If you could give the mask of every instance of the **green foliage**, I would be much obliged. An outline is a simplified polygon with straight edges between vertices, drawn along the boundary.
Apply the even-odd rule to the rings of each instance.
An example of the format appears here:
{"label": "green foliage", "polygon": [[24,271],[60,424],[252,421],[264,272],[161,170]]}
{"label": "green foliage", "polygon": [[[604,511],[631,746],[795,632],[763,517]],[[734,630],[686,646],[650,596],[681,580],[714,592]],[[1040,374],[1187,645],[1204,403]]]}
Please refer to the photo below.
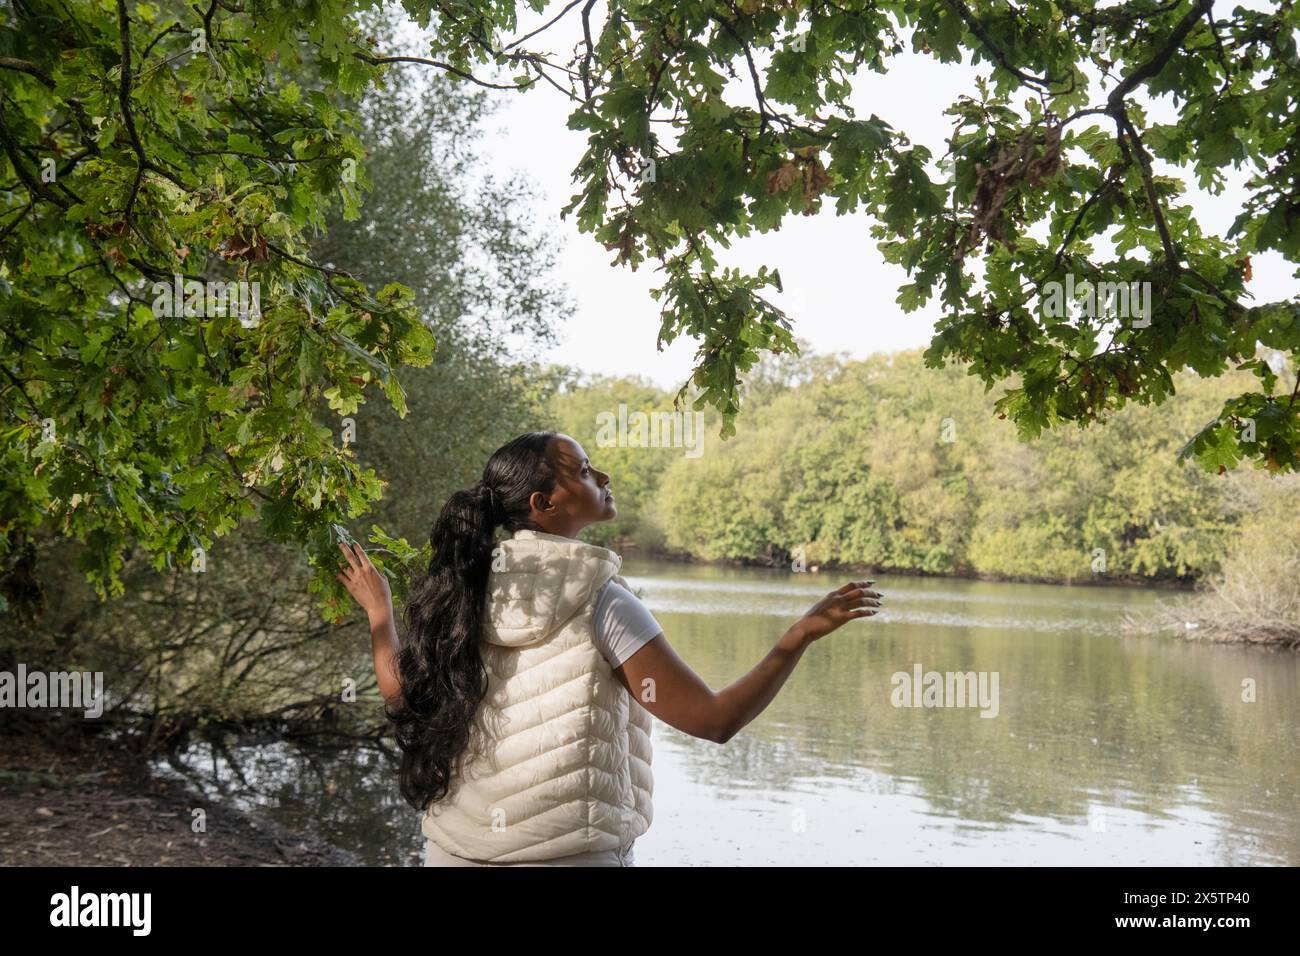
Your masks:
{"label": "green foliage", "polygon": [[[207,12],[178,3],[19,5],[0,10],[0,52],[6,57],[0,106],[0,297],[3,301],[3,443],[0,447],[0,553],[15,548],[25,530],[44,526],[84,542],[80,565],[101,595],[119,594],[126,549],[137,544],[156,557],[156,567],[184,563],[254,514],[270,538],[305,544],[318,562],[333,550],[332,525],[363,513],[380,495],[380,481],[316,419],[327,410],[348,416],[376,389],[402,415],[406,405],[396,368],[429,364],[435,344],[407,288],[382,280],[370,288],[345,273],[311,262],[308,243],[334,210],[355,220],[365,187],[365,149],[343,101],[365,90],[375,72],[350,55],[358,40],[346,3],[317,8],[321,21],[302,25],[292,6],[255,4],[238,13],[212,5]],[[243,313],[211,285],[241,282]]]}
{"label": "green foliage", "polygon": [[[514,3],[472,3],[467,17],[425,0],[407,0],[406,8],[437,27],[431,53],[463,69],[498,58],[523,68],[521,83],[565,88],[575,102],[567,125],[587,133],[587,149],[574,171],[580,187],[564,211],[632,268],[653,259],[663,268],[661,343],[689,334],[701,342],[692,381],[704,402],[722,411],[722,436],[731,435],[745,375],[760,351],[790,352],[790,321],[762,295],[779,273],[718,270],[714,252],[753,232],[777,229],[789,214],[815,214],[830,199],[837,214],[867,211],[882,254],[910,274],[896,300],[909,312],[937,295],[945,310],[926,357],[931,368],[958,361],[987,385],[1010,385],[998,406],[1027,437],[1067,422],[1089,424],[1128,404],[1160,404],[1172,394],[1174,377],[1185,368],[1213,377],[1252,360],[1258,344],[1300,357],[1300,302],[1251,302],[1251,258],[1269,252],[1300,262],[1300,117],[1294,96],[1300,77],[1296,46],[1300,9],[1293,3],[1214,10],[1211,0],[1011,3],[1006,0],[903,0],[817,4],[714,0],[695,3],[609,2],[603,22],[582,6],[583,40],[566,63],[541,55],[546,31],[513,45]],[[936,156],[876,116],[858,116],[850,104],[854,75],[864,68],[885,74],[907,48],[943,63],[974,62],[985,75],[947,110],[955,125],[946,156]],[[1300,468],[1300,409],[1293,394],[1274,394],[1267,381],[1263,390],[1225,399],[1218,419],[1252,416],[1269,424],[1256,442],[1218,426],[1192,441],[1187,453],[1211,471],[1246,459],[1274,471]],[[1055,316],[1044,302],[1065,279],[1140,285],[1151,294],[1148,314]],[[1247,173],[1246,200],[1226,236],[1207,235],[1185,195],[1184,174],[1215,193],[1222,190],[1228,164]],[[1174,122],[1155,122],[1144,108],[1155,97],[1171,106]],[[1156,172],[1156,158],[1173,166],[1178,176]]]}
{"label": "green foliage", "polygon": [[[1237,482],[1174,462],[1180,436],[1248,377],[1243,371],[1216,381],[1186,373],[1175,379],[1180,394],[1158,408],[1113,412],[1106,430],[1061,429],[1025,444],[974,380],[955,369],[926,370],[919,351],[845,363],[833,377],[817,377],[778,395],[740,435],[697,460],[671,461],[650,506],[661,518],[666,547],[702,558],[773,562],[801,554],[808,563],[832,562],[927,573],[974,573],[1033,580],[1132,579],[1193,579],[1219,568],[1239,513]],[[1267,485],[1271,479],[1257,474],[1238,477]]]}

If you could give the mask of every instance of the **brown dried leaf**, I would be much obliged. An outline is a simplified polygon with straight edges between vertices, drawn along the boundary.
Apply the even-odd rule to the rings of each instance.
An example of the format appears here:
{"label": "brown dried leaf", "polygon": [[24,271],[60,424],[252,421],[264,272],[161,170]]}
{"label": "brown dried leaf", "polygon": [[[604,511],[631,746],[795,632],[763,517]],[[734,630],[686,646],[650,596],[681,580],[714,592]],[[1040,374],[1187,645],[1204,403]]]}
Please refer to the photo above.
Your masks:
{"label": "brown dried leaf", "polygon": [[975,168],[977,179],[974,213],[970,226],[958,249],[958,257],[963,257],[985,237],[991,241],[1000,241],[1014,251],[1014,242],[1004,237],[1002,211],[1009,199],[1023,186],[1038,187],[1055,175],[1060,167],[1061,126],[1048,126],[1044,134],[1041,154],[1033,130],[1026,130],[1014,145],[1003,145],[993,163],[989,165],[977,163]]}
{"label": "brown dried leaf", "polygon": [[266,261],[268,257],[268,248],[264,239],[255,232],[251,238],[240,236],[232,236],[227,239],[222,249],[219,250],[219,255],[226,260]]}
{"label": "brown dried leaf", "polygon": [[800,173],[797,165],[793,160],[789,160],[777,170],[769,174],[767,180],[767,194],[771,195],[786,190],[800,178]]}

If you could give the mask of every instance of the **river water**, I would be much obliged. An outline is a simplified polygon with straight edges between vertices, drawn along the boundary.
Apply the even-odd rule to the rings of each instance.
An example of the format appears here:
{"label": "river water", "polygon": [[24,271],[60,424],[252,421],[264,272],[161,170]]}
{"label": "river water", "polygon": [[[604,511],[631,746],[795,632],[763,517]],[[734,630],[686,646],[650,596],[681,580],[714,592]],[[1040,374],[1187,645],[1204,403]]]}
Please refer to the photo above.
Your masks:
{"label": "river water", "polygon": [[[880,575],[886,610],[872,619],[852,622],[811,647],[769,708],[723,746],[693,738],[657,720],[653,730],[654,822],[636,844],[637,865],[647,865],[1300,865],[1300,654],[1122,634],[1122,616],[1150,608],[1160,597],[1144,589],[1024,585]],[[418,814],[397,795],[395,766],[374,752],[309,753],[278,744],[232,748],[240,769],[200,744],[184,755],[194,780],[289,827],[307,828],[375,865],[419,865],[423,856]],[[710,567],[628,559],[622,572],[652,610],[677,653],[715,689],[723,688],[758,663],[787,626],[842,579],[825,574]]]}

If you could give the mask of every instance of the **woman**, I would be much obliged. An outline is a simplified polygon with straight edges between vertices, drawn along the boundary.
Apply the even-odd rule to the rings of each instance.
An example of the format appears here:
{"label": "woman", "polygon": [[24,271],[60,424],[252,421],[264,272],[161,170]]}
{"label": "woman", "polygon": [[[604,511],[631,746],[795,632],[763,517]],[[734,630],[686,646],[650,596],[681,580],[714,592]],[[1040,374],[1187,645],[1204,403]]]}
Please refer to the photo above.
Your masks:
{"label": "woman", "polygon": [[[403,754],[400,792],[422,815],[428,865],[634,865],[632,846],[652,822],[651,715],[695,737],[724,744],[768,706],[808,646],[852,620],[876,615],[882,600],[869,581],[852,581],[831,592],[790,627],[752,671],[716,693],[677,656],[654,618],[618,575],[622,559],[612,551],[576,540],[585,527],[617,516],[608,475],[592,467],[581,445],[565,434],[536,431],[514,439],[490,456],[479,484],[449,497],[431,533],[432,559],[427,573],[414,584],[406,612],[407,640],[399,644],[388,584],[359,546],[341,547],[349,565],[338,576],[369,615],[376,672]],[[494,531],[499,525],[512,535],[498,544]]]}

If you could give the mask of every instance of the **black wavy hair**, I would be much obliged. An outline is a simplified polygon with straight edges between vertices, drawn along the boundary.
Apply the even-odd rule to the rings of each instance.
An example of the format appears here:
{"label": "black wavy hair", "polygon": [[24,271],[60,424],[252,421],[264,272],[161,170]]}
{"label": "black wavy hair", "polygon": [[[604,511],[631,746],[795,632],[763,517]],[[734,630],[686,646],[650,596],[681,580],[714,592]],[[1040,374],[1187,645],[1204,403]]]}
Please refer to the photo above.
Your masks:
{"label": "black wavy hair", "polygon": [[405,610],[406,637],[397,656],[402,693],[400,703],[386,711],[396,726],[396,740],[402,752],[400,787],[404,800],[421,811],[447,795],[454,774],[472,739],[471,729],[477,709],[488,690],[487,672],[481,657],[480,646],[488,580],[498,525],[506,530],[537,529],[531,521],[529,499],[533,492],[551,493],[557,476],[546,452],[557,431],[537,431],[518,436],[491,454],[479,483],[450,495],[431,530],[432,557],[427,572],[413,582]]}

